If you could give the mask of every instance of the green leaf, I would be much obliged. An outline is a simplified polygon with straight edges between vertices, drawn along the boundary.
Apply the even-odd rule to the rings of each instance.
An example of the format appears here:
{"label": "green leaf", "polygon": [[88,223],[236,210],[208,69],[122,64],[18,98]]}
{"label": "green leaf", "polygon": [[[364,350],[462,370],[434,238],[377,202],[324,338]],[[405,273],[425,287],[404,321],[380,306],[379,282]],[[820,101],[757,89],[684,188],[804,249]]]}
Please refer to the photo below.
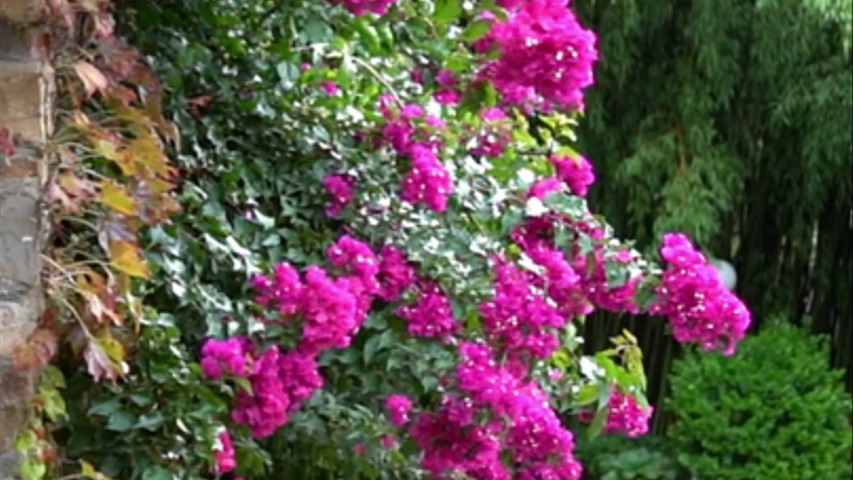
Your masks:
{"label": "green leaf", "polygon": [[95,415],[108,416],[117,411],[121,406],[119,398],[109,398],[109,399],[96,403],[86,412],[90,415]]}
{"label": "green leaf", "polygon": [[573,404],[575,406],[583,406],[591,404],[597,400],[599,390],[597,386],[591,384],[587,384],[582,387],[575,398]]}
{"label": "green leaf", "polygon": [[24,480],[38,480],[43,479],[47,471],[45,463],[40,460],[30,458],[23,462],[20,467],[20,473]]}
{"label": "green leaf", "polygon": [[172,473],[162,467],[158,465],[153,465],[146,469],[142,476],[142,480],[171,480],[173,477]]}
{"label": "green leaf", "polygon": [[588,429],[588,435],[590,439],[594,438],[601,433],[606,422],[608,417],[608,409],[603,409],[598,411],[597,411]]}
{"label": "green leaf", "polygon": [[106,429],[120,432],[127,431],[135,426],[137,418],[133,413],[125,411],[114,411],[109,417]]}
{"label": "green leaf", "polygon": [[438,23],[449,23],[459,17],[462,12],[462,10],[458,0],[436,0],[436,8],[434,18]]}
{"label": "green leaf", "polygon": [[492,25],[492,21],[487,19],[479,19],[472,22],[465,30],[462,35],[462,39],[469,42],[476,41],[488,33]]}

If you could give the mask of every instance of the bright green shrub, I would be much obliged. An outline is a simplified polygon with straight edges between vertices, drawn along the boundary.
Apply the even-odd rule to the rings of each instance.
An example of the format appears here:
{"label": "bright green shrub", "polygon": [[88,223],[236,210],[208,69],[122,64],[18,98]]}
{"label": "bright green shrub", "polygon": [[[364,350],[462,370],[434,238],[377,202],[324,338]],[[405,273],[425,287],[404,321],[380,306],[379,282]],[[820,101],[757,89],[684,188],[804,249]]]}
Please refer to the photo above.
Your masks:
{"label": "bright green shrub", "polygon": [[669,408],[676,418],[670,433],[680,458],[700,479],[787,480],[822,480],[849,479],[851,474],[850,450],[851,446],[850,400],[841,383],[842,372],[830,370],[826,364],[827,354],[823,339],[810,336],[807,332],[790,326],[774,326],[745,341],[736,355],[730,357],[693,353],[675,364]]}

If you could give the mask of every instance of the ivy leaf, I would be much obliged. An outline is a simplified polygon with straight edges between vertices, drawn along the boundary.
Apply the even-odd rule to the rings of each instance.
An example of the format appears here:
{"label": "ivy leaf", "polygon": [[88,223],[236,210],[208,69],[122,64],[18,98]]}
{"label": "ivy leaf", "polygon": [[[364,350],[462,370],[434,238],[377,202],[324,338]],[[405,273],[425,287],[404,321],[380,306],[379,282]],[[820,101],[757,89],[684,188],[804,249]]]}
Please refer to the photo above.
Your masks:
{"label": "ivy leaf", "polygon": [[109,80],[98,68],[87,62],[82,60],[75,63],[73,67],[78,76],[83,83],[87,96],[91,97],[96,91],[100,91],[102,95],[105,95],[109,85]]}
{"label": "ivy leaf", "polygon": [[597,437],[603,430],[603,429],[608,417],[608,409],[603,409],[598,411],[597,411],[589,427],[588,431],[588,435],[590,439]]}
{"label": "ivy leaf", "polygon": [[98,341],[90,340],[85,349],[83,355],[86,365],[88,371],[95,381],[99,381],[104,378],[114,381],[121,375],[121,371],[120,367],[113,363],[109,356],[104,350]]}
{"label": "ivy leaf", "polygon": [[479,39],[488,33],[492,25],[492,21],[487,19],[478,19],[471,23],[465,30],[462,35],[463,40],[470,42],[473,42]]}
{"label": "ivy leaf", "polygon": [[107,476],[102,473],[97,471],[90,463],[86,461],[81,459],[79,461],[81,469],[81,474],[86,478],[93,480],[111,480],[111,477]]}
{"label": "ivy leaf", "polygon": [[133,413],[123,410],[115,411],[109,416],[106,429],[115,431],[122,432],[132,429],[137,422],[136,416]]}
{"label": "ivy leaf", "polygon": [[137,244],[125,241],[112,241],[110,245],[109,253],[112,266],[125,273],[132,276],[149,279],[149,271],[147,266],[141,258]]}
{"label": "ivy leaf", "polygon": [[116,212],[132,216],[136,214],[136,203],[127,190],[125,186],[118,184],[115,180],[109,179],[100,183],[101,195],[101,201]]}
{"label": "ivy leaf", "polygon": [[458,0],[438,0],[436,3],[436,8],[434,16],[434,19],[440,23],[447,23],[452,21],[459,17],[462,12],[462,10]]}

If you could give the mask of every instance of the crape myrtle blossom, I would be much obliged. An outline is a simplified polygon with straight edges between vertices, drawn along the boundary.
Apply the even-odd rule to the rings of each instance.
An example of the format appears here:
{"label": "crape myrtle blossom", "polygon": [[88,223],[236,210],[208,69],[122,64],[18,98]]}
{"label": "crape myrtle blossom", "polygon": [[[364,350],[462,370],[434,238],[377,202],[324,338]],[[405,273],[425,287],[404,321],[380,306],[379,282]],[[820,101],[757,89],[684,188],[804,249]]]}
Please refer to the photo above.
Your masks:
{"label": "crape myrtle blossom", "polygon": [[284,323],[298,322],[301,327],[301,337],[295,350],[282,353],[274,345],[261,353],[248,338],[238,337],[224,340],[210,339],[203,345],[201,363],[204,374],[213,379],[226,375],[245,377],[249,382],[251,390],[239,389],[230,417],[234,423],[248,426],[253,436],[260,438],[268,437],[288,421],[289,412],[299,408],[323,383],[315,357],[326,349],[347,347],[370,307],[371,298],[382,290],[377,276],[380,272],[380,262],[369,246],[345,234],[327,250],[330,264],[343,276],[335,278],[318,266],[309,266],[301,273],[287,263],[276,264],[271,275],[256,275],[251,282],[258,292],[256,300],[260,305],[273,308]]}
{"label": "crape myrtle blossom", "polygon": [[[457,381],[461,396],[445,395],[437,411],[420,413],[409,432],[424,453],[420,465],[438,478],[447,478],[454,473],[480,479],[507,479],[513,478],[578,480],[581,474],[581,466],[571,454],[574,447],[572,432],[564,428],[549,403],[547,396],[535,384],[522,381],[513,366],[498,364],[489,345],[471,342],[461,342],[459,347],[462,358],[457,368]],[[512,459],[506,465],[502,458]]]}
{"label": "crape myrtle blossom", "polygon": [[409,334],[416,337],[430,337],[445,338],[456,332],[457,325],[453,317],[452,307],[446,294],[435,284],[429,281],[421,280],[418,285],[418,290],[414,304],[404,304],[397,307],[396,313],[406,321]]}
{"label": "crape myrtle blossom", "polygon": [[583,110],[583,89],[594,84],[593,65],[598,57],[595,33],[582,27],[565,0],[532,0],[528,1],[503,1],[509,11],[506,20],[493,19],[491,31],[475,43],[475,48],[482,53],[495,49],[499,52],[494,60],[486,61],[478,74],[478,78],[490,80],[505,102],[527,108]]}
{"label": "crape myrtle blossom", "polygon": [[387,397],[385,406],[391,423],[396,426],[401,426],[409,422],[409,413],[412,407],[412,401],[404,395],[398,394],[394,394]]}
{"label": "crape myrtle blossom", "polygon": [[724,354],[732,354],[751,323],[751,315],[741,300],[725,287],[718,272],[692,244],[686,235],[678,233],[664,234],[660,255],[667,264],[660,283],[655,292],[658,298],[651,307],[651,313],[668,316],[673,335],[679,342],[698,342],[703,349],[710,350],[720,348]]}
{"label": "crape myrtle blossom", "polygon": [[[642,407],[635,397],[622,391],[619,387],[614,387],[607,404],[607,419],[602,431],[609,432],[622,431],[626,436],[634,438],[645,434],[648,430],[648,423],[653,411],[653,406]],[[580,420],[588,422],[594,418],[594,412],[584,411],[578,415]]]}
{"label": "crape myrtle blossom", "polygon": [[330,217],[336,217],[343,209],[354,197],[354,191],[356,184],[355,180],[351,176],[343,174],[327,175],[324,180],[324,185],[331,200],[326,207],[326,214]]}
{"label": "crape myrtle blossom", "polygon": [[344,7],[354,15],[360,16],[370,12],[380,15],[385,15],[387,12],[390,6],[397,2],[395,0],[327,0],[331,3],[343,4]]}
{"label": "crape myrtle blossom", "polygon": [[569,188],[573,194],[581,197],[586,196],[589,186],[594,183],[595,177],[592,165],[586,158],[581,155],[551,155],[549,159],[556,169],[558,176]]}
{"label": "crape myrtle blossom", "polygon": [[[443,212],[447,207],[448,198],[453,192],[452,180],[449,172],[439,160],[436,151],[441,143],[433,137],[427,126],[437,129],[443,128],[443,121],[431,115],[426,115],[422,107],[413,104],[403,105],[399,112],[393,108],[391,99],[383,96],[380,100],[380,109],[387,121],[381,130],[380,142],[390,144],[398,154],[407,156],[411,162],[411,168],[404,178],[401,188],[401,199],[411,203],[422,203],[436,211]],[[421,124],[414,121],[424,118]]]}
{"label": "crape myrtle blossom", "polygon": [[217,475],[222,475],[233,471],[236,467],[236,456],[229,430],[222,430],[217,437],[217,445],[215,445],[213,450],[214,460],[214,473]]}

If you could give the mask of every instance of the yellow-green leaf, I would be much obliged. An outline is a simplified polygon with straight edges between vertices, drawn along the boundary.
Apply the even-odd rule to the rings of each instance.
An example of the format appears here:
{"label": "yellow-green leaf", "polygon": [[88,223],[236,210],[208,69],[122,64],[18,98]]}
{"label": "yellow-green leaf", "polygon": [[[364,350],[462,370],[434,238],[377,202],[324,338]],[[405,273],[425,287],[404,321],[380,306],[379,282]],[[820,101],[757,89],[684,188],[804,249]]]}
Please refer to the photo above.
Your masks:
{"label": "yellow-green leaf", "polygon": [[149,273],[148,268],[142,259],[139,253],[138,247],[135,243],[123,241],[114,241],[110,243],[110,255],[111,265],[123,272],[129,275],[142,278],[149,278]]}
{"label": "yellow-green leaf", "polygon": [[101,183],[101,201],[115,211],[121,213],[128,215],[134,215],[136,212],[136,202],[130,195],[125,187],[112,180],[106,180]]}

